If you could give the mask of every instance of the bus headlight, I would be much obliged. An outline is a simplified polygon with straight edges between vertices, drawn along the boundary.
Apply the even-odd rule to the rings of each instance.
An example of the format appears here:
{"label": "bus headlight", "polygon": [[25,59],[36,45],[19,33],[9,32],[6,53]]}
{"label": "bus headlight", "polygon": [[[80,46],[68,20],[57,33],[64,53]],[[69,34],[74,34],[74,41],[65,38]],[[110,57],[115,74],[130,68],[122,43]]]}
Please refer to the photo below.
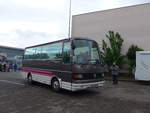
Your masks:
{"label": "bus headlight", "polygon": [[71,76],[75,79],[82,79],[83,77],[83,75],[81,74],[74,74]]}
{"label": "bus headlight", "polygon": [[102,75],[103,78],[105,76],[103,72]]}

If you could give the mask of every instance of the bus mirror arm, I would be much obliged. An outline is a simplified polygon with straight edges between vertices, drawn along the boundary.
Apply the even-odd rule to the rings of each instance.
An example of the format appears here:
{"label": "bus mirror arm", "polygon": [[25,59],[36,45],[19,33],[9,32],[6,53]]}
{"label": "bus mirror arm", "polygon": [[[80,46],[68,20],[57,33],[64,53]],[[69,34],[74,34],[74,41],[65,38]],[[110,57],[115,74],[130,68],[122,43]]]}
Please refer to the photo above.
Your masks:
{"label": "bus mirror arm", "polygon": [[73,51],[75,48],[76,48],[73,42],[72,42],[71,47]]}

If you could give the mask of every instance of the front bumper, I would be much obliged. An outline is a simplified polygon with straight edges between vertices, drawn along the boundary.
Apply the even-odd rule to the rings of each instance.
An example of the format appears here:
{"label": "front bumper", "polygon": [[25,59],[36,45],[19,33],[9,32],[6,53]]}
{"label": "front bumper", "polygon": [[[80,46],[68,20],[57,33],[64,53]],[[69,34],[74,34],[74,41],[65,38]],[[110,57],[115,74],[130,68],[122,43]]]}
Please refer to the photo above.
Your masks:
{"label": "front bumper", "polygon": [[90,88],[97,88],[104,85],[105,81],[98,81],[100,82],[88,83],[81,83],[83,84],[79,83],[72,83],[71,88],[72,91],[76,91],[85,89]]}

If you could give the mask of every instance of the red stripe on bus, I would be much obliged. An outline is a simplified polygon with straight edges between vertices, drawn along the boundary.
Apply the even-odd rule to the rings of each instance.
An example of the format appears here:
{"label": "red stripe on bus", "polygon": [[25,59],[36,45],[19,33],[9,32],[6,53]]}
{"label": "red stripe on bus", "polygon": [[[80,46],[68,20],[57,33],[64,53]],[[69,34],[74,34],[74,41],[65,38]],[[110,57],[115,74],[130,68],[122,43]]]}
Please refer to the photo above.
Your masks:
{"label": "red stripe on bus", "polygon": [[30,73],[43,75],[48,76],[53,76],[52,72],[46,71],[36,70],[23,68],[21,71],[24,72]]}

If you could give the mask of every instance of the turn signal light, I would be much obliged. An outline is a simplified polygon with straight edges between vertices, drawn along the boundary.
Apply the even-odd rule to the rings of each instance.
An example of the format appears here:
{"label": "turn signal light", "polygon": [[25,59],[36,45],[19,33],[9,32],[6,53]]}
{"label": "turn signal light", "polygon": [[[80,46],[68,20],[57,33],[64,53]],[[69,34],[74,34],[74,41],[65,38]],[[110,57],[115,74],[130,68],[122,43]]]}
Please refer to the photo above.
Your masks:
{"label": "turn signal light", "polygon": [[79,79],[83,78],[83,75],[79,74],[74,74],[71,76],[75,79]]}

